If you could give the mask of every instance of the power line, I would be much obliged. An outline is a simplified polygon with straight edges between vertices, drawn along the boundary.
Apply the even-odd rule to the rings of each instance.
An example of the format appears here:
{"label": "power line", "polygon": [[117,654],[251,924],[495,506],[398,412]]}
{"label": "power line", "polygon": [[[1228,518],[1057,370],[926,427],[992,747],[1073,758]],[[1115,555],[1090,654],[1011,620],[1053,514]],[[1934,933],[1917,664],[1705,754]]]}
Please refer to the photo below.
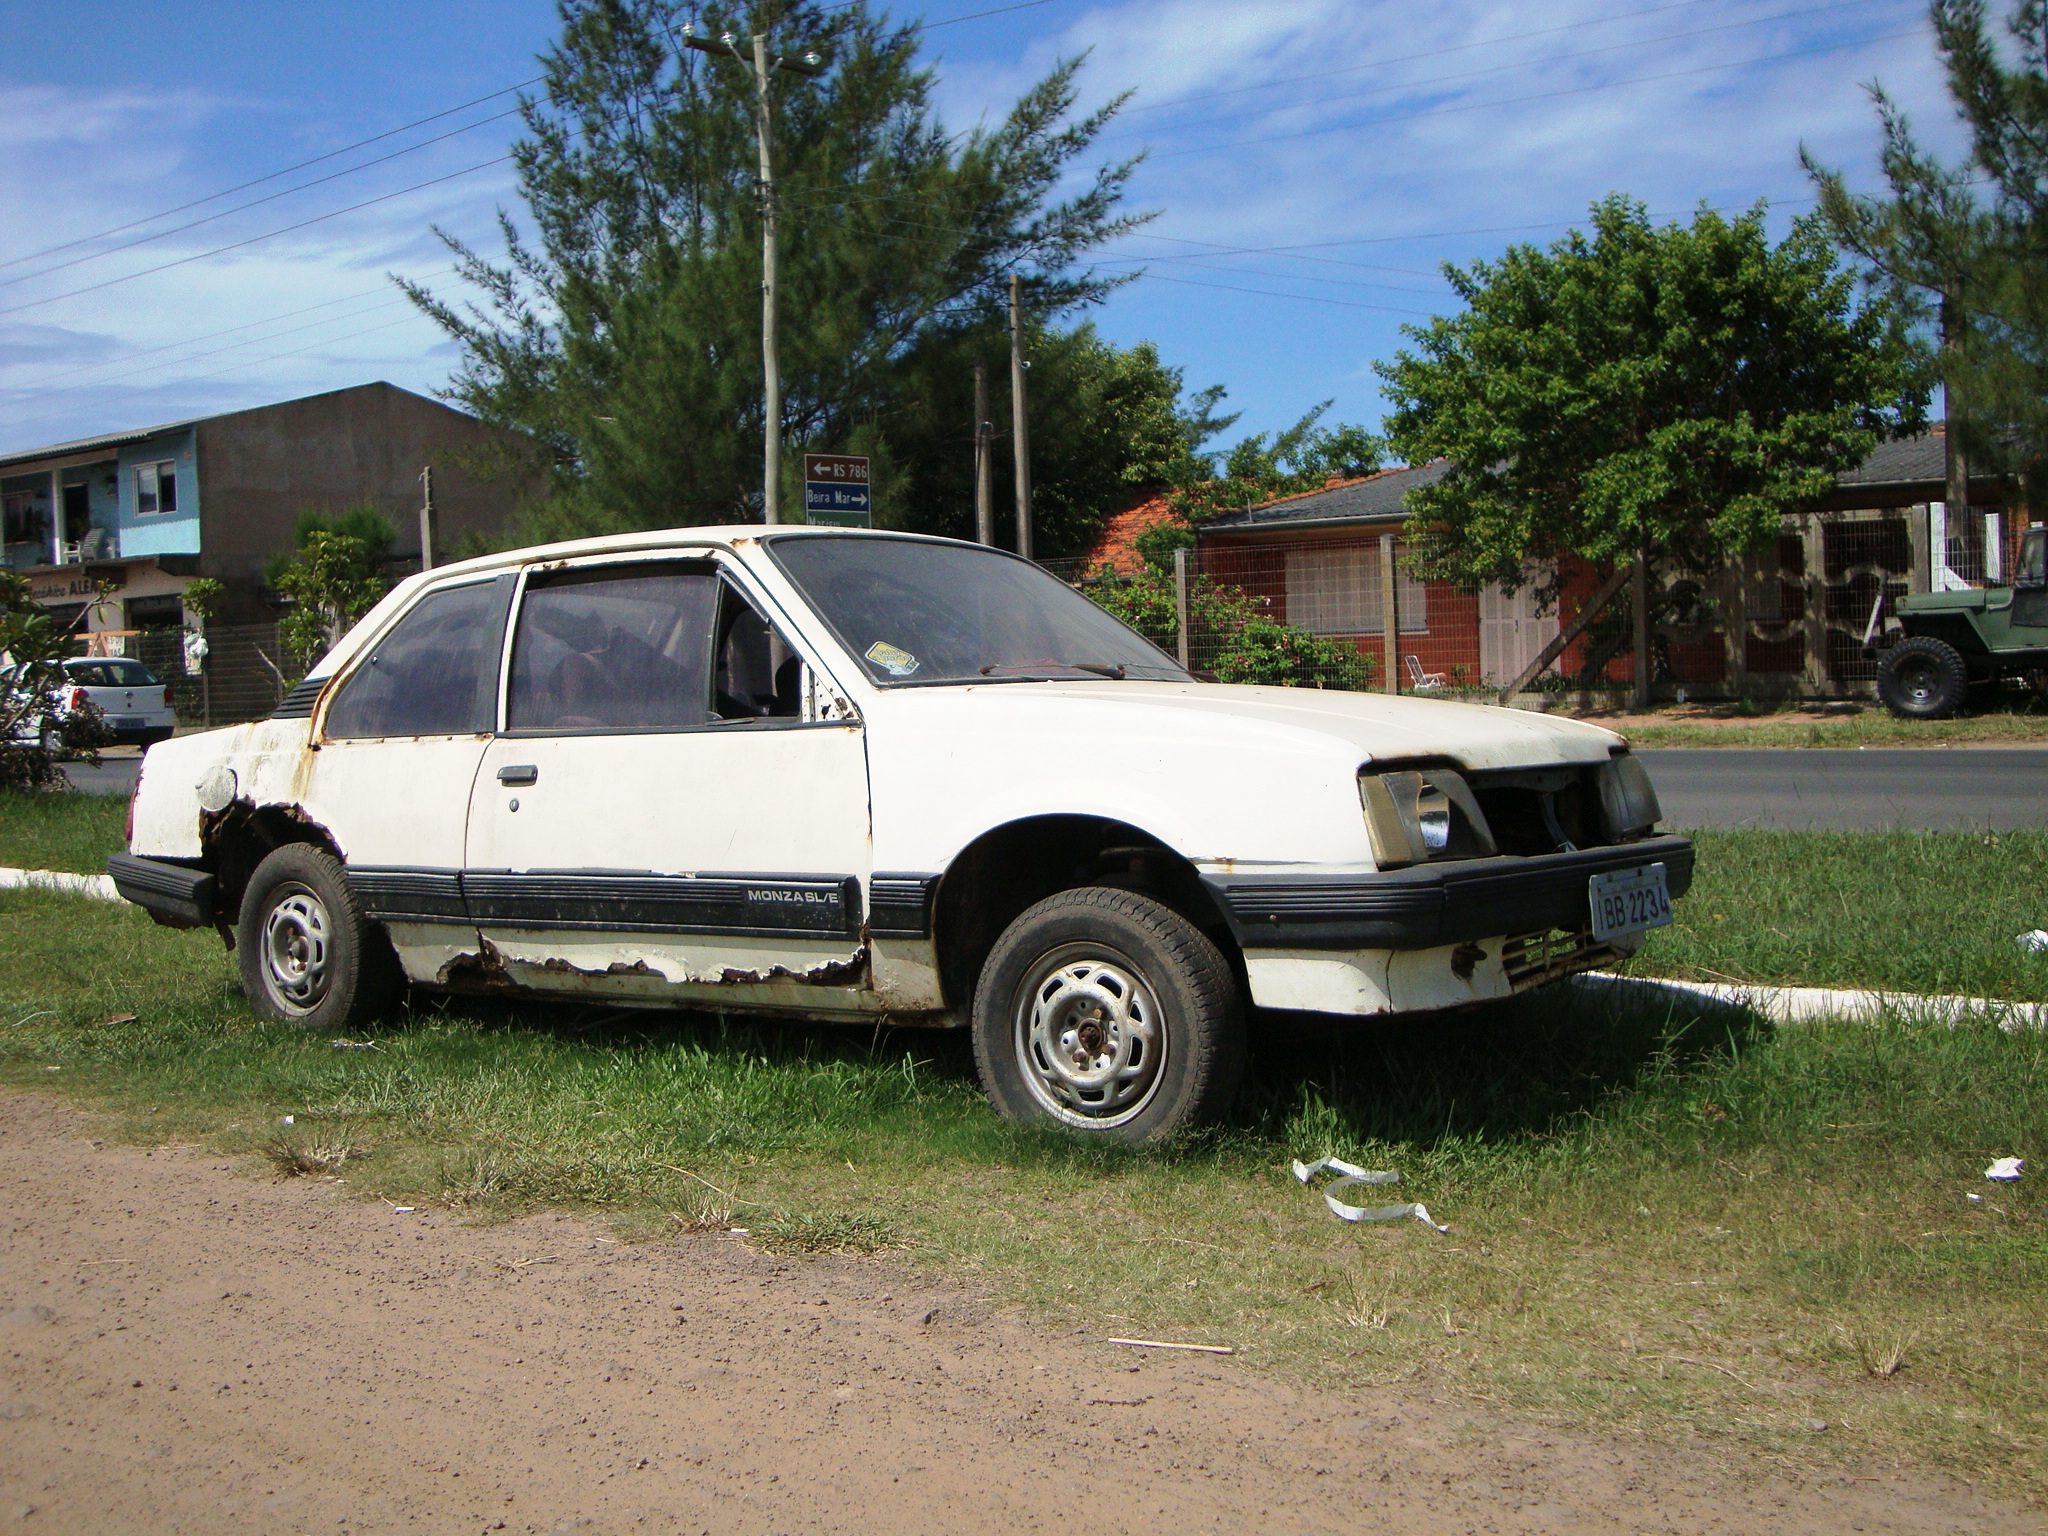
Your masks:
{"label": "power line", "polygon": [[0,287],[11,286],[45,277],[53,273],[191,230],[232,215],[372,168],[517,114],[518,108],[499,113],[365,162],[218,211],[199,218],[21,275],[0,280]]}
{"label": "power line", "polygon": [[2,309],[0,316],[18,313],[72,297],[97,291],[252,245],[433,186],[439,185],[510,161],[513,157],[508,153],[449,174],[412,184],[364,201],[238,241],[76,289]]}
{"label": "power line", "polygon": [[1431,318],[1435,312],[1359,301],[1338,299],[1321,295],[1293,294],[1228,284],[1213,283],[1150,272],[1142,272],[1136,275],[1145,280],[1216,289],[1275,298],[1285,298],[1350,308]]}
{"label": "power line", "polygon": [[115,227],[0,262],[0,270],[120,234],[175,215],[327,161],[544,81],[545,76],[537,76],[363,139],[253,179]]}
{"label": "power line", "polygon": [[1225,150],[1237,152],[1247,148],[1428,117],[1522,105],[1609,90],[1779,62],[1916,35],[1917,29],[1831,42],[1748,59],[1725,62],[1481,102],[1452,103],[1406,112],[1389,113],[1320,127],[1255,138],[1244,138],[1155,154],[1151,159],[1170,159],[1214,154]]}
{"label": "power line", "polygon": [[[1676,0],[1669,4],[1523,32],[1481,39],[1405,55],[1377,57],[1359,64],[1136,105],[1126,109],[1128,115],[1164,110],[1369,71],[1381,71],[1400,65],[1581,30],[1585,28],[1641,19],[1671,11],[1693,8],[1716,0]],[[1764,17],[1754,17],[1684,32],[1631,40],[1558,56],[1542,61],[1550,63],[1758,25],[1825,11],[1861,7],[1874,0],[1834,0],[1825,4]],[[1481,74],[1528,67],[1524,62],[1422,81],[1387,89],[1414,89]],[[1326,95],[1312,100],[1334,99]]]}
{"label": "power line", "polygon": [[[58,380],[84,373],[125,366],[136,359],[187,347],[349,302],[356,299],[389,293],[387,287],[381,284],[374,288],[366,289],[223,329],[147,348],[135,349],[46,376],[40,382],[15,387],[16,392],[28,392]],[[457,269],[452,264],[423,274],[421,279],[440,276]],[[258,337],[251,341],[262,341],[270,338]]]}

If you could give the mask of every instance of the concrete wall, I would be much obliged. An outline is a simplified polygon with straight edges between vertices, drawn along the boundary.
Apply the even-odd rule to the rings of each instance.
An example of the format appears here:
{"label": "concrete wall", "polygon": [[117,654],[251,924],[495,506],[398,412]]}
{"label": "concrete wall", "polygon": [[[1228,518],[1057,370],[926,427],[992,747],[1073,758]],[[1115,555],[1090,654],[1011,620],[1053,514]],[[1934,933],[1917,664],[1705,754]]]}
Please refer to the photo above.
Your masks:
{"label": "concrete wall", "polygon": [[480,466],[505,461],[517,441],[447,406],[382,382],[217,417],[198,425],[198,466],[205,489],[201,572],[227,583],[231,597],[251,598],[271,558],[292,547],[299,517],[308,510],[336,514],[368,501],[383,513],[395,530],[394,552],[400,559],[419,557],[420,471],[431,464],[438,525],[437,560],[467,533],[502,540],[519,508],[542,488],[539,475],[487,479]]}

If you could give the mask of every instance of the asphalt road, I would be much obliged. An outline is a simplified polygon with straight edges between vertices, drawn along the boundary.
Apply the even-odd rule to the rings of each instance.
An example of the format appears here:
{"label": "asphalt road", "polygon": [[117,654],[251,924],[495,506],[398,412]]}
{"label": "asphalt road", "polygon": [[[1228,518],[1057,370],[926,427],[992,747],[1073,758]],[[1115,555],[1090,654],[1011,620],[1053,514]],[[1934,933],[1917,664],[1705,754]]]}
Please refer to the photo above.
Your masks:
{"label": "asphalt road", "polygon": [[2048,749],[1735,749],[1647,750],[1640,754],[1656,785],[1667,825],[1679,829],[1749,827],[1784,829],[1913,830],[2011,830],[2048,828]]}
{"label": "asphalt road", "polygon": [[[2048,828],[2048,749],[1727,749],[1647,750],[1641,754],[1657,786],[1667,825],[1678,828],[1766,827],[1784,829],[1923,830]],[[100,766],[65,765],[73,784],[84,791],[125,795],[133,791],[140,755],[136,749],[122,748],[104,754]]]}

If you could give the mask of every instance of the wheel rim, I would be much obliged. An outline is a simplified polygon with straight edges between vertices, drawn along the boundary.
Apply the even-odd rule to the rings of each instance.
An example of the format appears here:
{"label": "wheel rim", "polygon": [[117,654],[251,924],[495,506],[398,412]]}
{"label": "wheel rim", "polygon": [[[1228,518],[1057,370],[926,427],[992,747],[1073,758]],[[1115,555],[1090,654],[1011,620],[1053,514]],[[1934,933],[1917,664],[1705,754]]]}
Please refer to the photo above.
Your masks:
{"label": "wheel rim", "polygon": [[1907,698],[1917,705],[1925,706],[1935,697],[1939,686],[1938,671],[1930,661],[1916,658],[1907,661],[1898,670],[1899,681]]}
{"label": "wheel rim", "polygon": [[294,1013],[311,1012],[325,996],[329,985],[329,917],[323,902],[309,888],[295,883],[281,889],[273,899],[264,924],[266,978],[280,1006]]}
{"label": "wheel rim", "polygon": [[1167,1052],[1167,1022],[1163,1008],[1141,972],[1126,959],[1096,944],[1066,946],[1040,958],[1019,990],[1014,1031],[1016,1057],[1023,1080],[1044,1110],[1064,1123],[1089,1128],[1108,1128],[1126,1123],[1144,1111],[1158,1089]]}

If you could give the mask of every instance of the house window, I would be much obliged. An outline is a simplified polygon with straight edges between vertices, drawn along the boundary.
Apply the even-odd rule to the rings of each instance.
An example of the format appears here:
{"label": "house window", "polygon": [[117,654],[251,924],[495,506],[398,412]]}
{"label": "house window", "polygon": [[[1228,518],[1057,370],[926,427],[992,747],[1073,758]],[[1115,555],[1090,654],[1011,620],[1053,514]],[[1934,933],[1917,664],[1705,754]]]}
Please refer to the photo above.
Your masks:
{"label": "house window", "polygon": [[[1285,576],[1288,622],[1320,635],[1369,635],[1381,632],[1382,614],[1378,550],[1370,546],[1289,549],[1286,556]],[[1407,633],[1427,632],[1427,587],[1403,569],[1396,558],[1396,606],[1399,631]]]}
{"label": "house window", "polygon": [[136,508],[138,516],[177,512],[177,493],[174,461],[162,461],[157,463],[138,466],[135,471],[136,489]]}
{"label": "house window", "polygon": [[36,494],[31,490],[12,490],[0,495],[0,516],[4,516],[4,542],[8,544],[42,543],[47,540],[47,531]]}

